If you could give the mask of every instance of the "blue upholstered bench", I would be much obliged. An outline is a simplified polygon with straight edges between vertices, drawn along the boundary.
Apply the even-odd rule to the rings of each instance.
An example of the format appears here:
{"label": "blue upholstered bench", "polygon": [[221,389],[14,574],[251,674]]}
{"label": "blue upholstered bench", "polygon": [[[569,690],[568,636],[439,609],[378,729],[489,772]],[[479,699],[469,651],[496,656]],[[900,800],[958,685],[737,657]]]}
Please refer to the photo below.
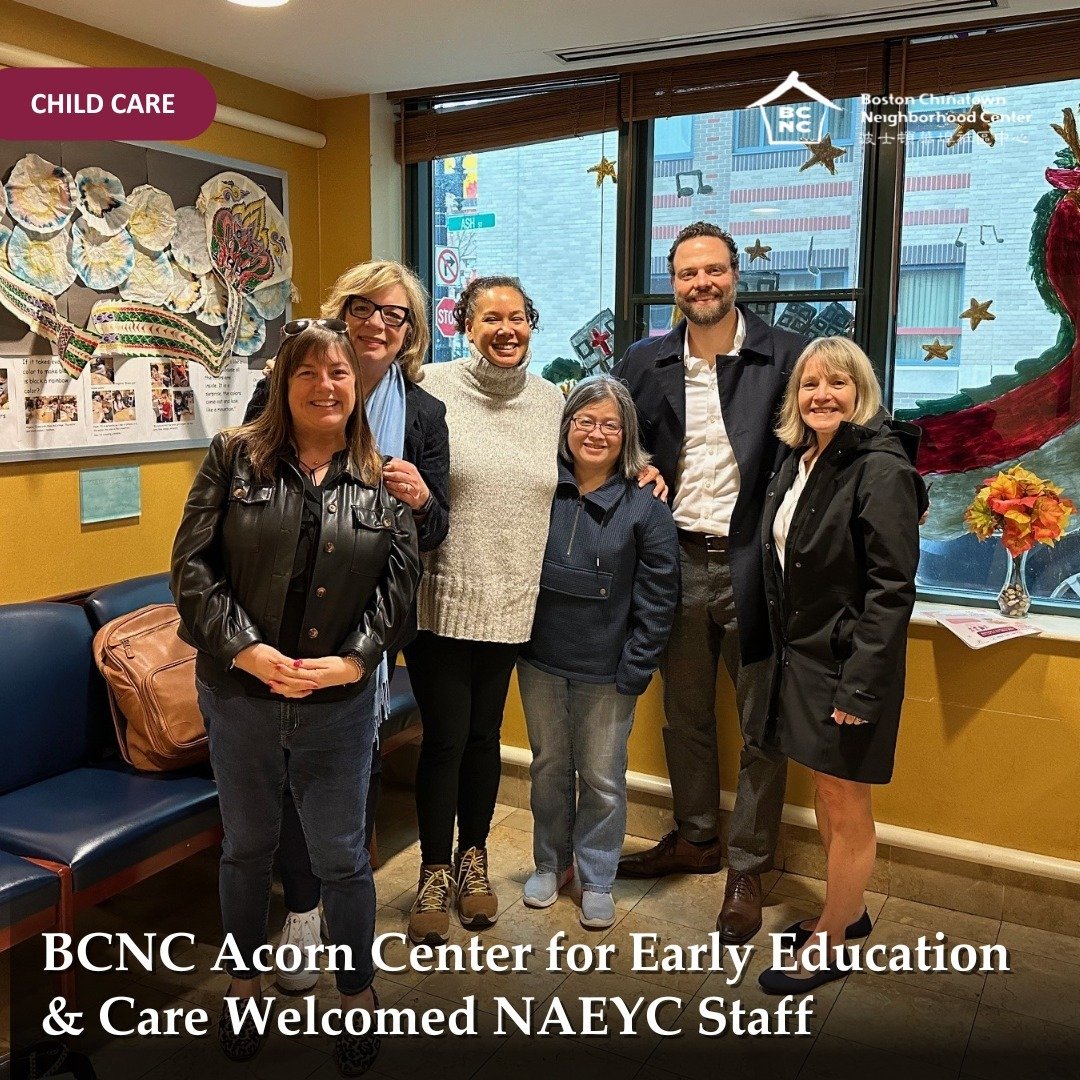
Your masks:
{"label": "blue upholstered bench", "polygon": [[90,906],[220,840],[216,785],[204,776],[177,774],[144,775],[118,762],[103,760],[101,750],[112,727],[91,655],[92,629],[85,612],[76,605],[44,602],[0,606],[0,740],[6,751],[0,763],[0,849],[13,855],[47,860],[60,877],[62,929],[70,933],[74,912]]}
{"label": "blue upholstered bench", "polygon": [[0,850],[0,952],[38,933],[59,926],[61,893],[59,874],[14,855]]}
{"label": "blue upholstered bench", "polygon": [[[171,601],[166,574],[126,580],[96,591],[80,606],[47,602],[0,606],[0,739],[6,750],[0,768],[0,946],[16,943],[15,927],[32,918],[34,927],[56,923],[69,932],[74,914],[219,841],[221,836],[216,787],[204,770],[156,774],[140,773],[119,761],[104,683],[92,662],[92,634],[107,621],[149,604]],[[419,715],[406,670],[398,667],[391,685],[391,717],[380,733],[384,755],[414,736]],[[31,857],[48,863],[48,870],[25,861]]]}

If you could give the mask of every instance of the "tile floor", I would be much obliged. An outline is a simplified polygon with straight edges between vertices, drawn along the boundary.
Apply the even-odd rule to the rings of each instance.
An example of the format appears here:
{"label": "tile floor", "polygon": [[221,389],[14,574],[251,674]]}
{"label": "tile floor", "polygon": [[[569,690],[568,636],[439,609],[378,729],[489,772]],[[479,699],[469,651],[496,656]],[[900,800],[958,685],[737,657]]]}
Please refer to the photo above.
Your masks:
{"label": "tile floor", "polygon": [[[807,1038],[697,1036],[698,1006],[707,997],[739,998],[746,1010],[778,1003],[759,992],[756,980],[769,949],[756,950],[740,987],[729,987],[725,972],[634,972],[629,959],[630,933],[654,932],[662,945],[694,945],[711,932],[723,890],[723,875],[616,884],[617,923],[606,933],[581,930],[573,895],[563,895],[551,909],[537,912],[522,905],[520,888],[531,870],[531,817],[527,811],[499,806],[489,845],[493,882],[504,907],[486,942],[536,945],[538,953],[561,928],[572,942],[618,945],[610,973],[548,973],[543,952],[524,974],[397,973],[376,979],[382,1005],[418,1009],[460,1007],[463,995],[476,994],[480,1035],[464,1038],[386,1038],[372,1077],[396,1080],[494,1078],[517,1073],[618,1080],[663,1080],[710,1076],[818,1080],[918,1078],[922,1080],[1080,1080],[1080,939],[873,893],[867,897],[875,925],[871,942],[913,943],[921,933],[943,930],[951,943],[1002,944],[1010,951],[1010,974],[853,975],[818,991]],[[142,1007],[203,1006],[216,1018],[224,977],[207,970],[220,942],[216,889],[216,856],[207,852],[80,917],[79,931],[195,931],[198,943],[185,956],[197,965],[191,975],[160,971],[79,975],[79,1004],[92,1017],[103,998],[127,993]],[[91,1032],[79,1040],[103,1080],[174,1080],[252,1077],[261,1080],[332,1080],[336,1075],[327,1039],[273,1035],[253,1064],[235,1067],[221,1057],[212,1035],[118,1039]],[[555,994],[574,1018],[582,996],[677,999],[657,1007],[660,1022],[687,1034],[669,1038],[652,1033],[636,1014],[633,1035],[584,1037],[496,1035],[495,996],[534,998],[536,1015],[545,1015]],[[380,807],[377,932],[404,930],[419,862],[411,792],[390,788]],[[40,974],[40,957],[30,943],[0,959],[0,1032],[42,1014],[56,984]],[[753,944],[768,945],[767,932],[814,913],[823,895],[822,881],[779,872],[768,876],[764,927]],[[337,1004],[330,977],[324,974],[315,992],[323,1006]],[[281,897],[275,893],[270,922],[281,923]],[[627,847],[643,848],[652,842],[628,836]],[[388,958],[404,958],[404,949],[390,948]],[[452,940],[469,940],[457,927]]]}

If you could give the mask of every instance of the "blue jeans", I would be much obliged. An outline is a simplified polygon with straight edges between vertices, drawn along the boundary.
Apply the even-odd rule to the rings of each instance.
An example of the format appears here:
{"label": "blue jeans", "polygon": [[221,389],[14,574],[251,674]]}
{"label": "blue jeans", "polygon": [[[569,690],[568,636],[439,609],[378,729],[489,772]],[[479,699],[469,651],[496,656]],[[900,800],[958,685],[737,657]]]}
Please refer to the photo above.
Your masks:
{"label": "blue jeans", "polygon": [[198,699],[206,723],[212,768],[217,782],[224,833],[219,881],[223,928],[233,937],[246,965],[229,970],[236,979],[254,978],[253,952],[267,942],[272,863],[280,835],[283,793],[287,784],[298,809],[314,873],[321,880],[325,915],[332,943],[351,949],[353,966],[337,972],[337,986],[342,994],[356,994],[370,986],[374,976],[372,953],[376,901],[371,867],[364,845],[364,811],[374,738],[373,681],[357,696],[343,702],[316,703],[262,699],[197,683]]}
{"label": "blue jeans", "polygon": [[572,866],[575,856],[582,890],[610,894],[615,878],[626,825],[626,788],[627,746],[637,698],[619,693],[614,685],[575,681],[547,673],[520,659],[516,668],[533,758],[531,766],[531,805],[534,821],[534,858],[538,872],[560,874]]}

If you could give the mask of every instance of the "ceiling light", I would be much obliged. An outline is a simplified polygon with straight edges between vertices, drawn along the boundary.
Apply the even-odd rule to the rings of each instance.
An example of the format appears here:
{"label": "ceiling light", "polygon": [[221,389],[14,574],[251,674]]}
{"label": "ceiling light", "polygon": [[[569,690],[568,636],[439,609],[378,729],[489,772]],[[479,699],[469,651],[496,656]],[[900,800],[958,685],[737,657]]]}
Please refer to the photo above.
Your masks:
{"label": "ceiling light", "polygon": [[270,8],[284,6],[290,0],[228,0],[228,2],[238,6],[257,8]]}

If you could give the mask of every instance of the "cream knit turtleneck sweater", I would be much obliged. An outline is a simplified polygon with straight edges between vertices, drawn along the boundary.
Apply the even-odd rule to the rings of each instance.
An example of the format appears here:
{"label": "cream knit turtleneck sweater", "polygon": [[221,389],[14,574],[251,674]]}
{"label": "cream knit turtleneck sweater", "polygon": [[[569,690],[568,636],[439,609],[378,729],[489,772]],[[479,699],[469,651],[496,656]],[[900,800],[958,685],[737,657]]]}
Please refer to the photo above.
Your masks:
{"label": "cream knit turtleneck sweater", "polygon": [[418,626],[443,636],[469,640],[521,643],[530,637],[549,522],[550,508],[557,482],[557,445],[564,400],[559,388],[527,372],[527,364],[512,369],[498,368],[474,350],[468,359],[424,367],[424,389],[445,403],[450,442],[450,529],[441,546],[424,555],[425,571],[418,593]]}

